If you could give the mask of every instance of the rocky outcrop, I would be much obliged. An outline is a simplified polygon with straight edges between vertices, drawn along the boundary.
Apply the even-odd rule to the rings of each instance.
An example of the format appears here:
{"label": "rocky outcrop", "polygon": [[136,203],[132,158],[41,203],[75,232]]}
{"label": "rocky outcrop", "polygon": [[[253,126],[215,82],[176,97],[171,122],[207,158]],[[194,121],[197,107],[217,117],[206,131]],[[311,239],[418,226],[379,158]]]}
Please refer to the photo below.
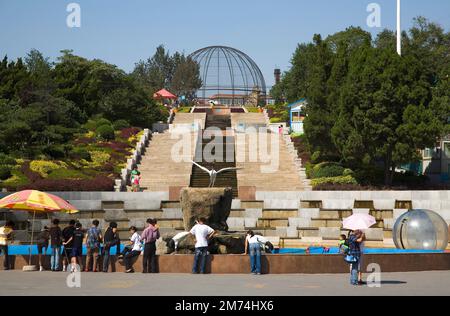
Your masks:
{"label": "rocky outcrop", "polygon": [[181,200],[180,200],[183,213],[184,228],[187,232],[194,226],[197,218],[202,217],[206,218],[206,223],[215,230],[226,231],[228,230],[228,226],[226,222],[229,216],[233,197],[231,188],[185,188],[181,190]]}

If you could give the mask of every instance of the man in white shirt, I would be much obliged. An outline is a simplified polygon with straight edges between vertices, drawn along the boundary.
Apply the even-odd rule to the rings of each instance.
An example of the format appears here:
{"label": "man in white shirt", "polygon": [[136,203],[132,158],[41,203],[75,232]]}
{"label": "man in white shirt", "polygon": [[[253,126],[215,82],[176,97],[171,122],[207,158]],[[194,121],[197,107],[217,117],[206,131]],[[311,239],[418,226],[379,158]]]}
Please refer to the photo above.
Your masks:
{"label": "man in white shirt", "polygon": [[200,273],[205,274],[206,260],[208,253],[208,239],[212,238],[215,232],[212,228],[205,224],[206,220],[204,217],[198,219],[197,224],[191,229],[190,234],[194,235],[196,240],[195,249],[195,253],[194,262],[192,270],[192,274],[198,274],[198,263],[200,257]]}

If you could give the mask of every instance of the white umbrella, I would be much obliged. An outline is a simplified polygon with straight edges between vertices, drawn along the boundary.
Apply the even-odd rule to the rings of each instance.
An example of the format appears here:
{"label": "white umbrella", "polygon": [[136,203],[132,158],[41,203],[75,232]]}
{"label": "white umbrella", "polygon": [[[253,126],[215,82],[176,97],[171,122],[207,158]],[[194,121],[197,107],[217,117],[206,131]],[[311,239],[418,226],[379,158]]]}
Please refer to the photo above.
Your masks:
{"label": "white umbrella", "polygon": [[367,229],[376,224],[376,219],[372,216],[368,214],[353,214],[353,215],[343,220],[343,228],[346,229],[355,231],[356,230],[363,230]]}

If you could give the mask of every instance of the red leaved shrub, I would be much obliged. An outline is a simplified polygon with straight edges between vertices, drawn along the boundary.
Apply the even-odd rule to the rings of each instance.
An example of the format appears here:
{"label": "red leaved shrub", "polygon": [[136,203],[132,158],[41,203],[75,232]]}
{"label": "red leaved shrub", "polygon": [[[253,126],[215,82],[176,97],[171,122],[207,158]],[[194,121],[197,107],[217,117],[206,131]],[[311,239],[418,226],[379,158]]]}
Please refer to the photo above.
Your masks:
{"label": "red leaved shrub", "polygon": [[126,139],[130,138],[130,137],[135,135],[139,133],[140,131],[140,129],[135,127],[129,127],[131,128],[126,128],[121,130],[120,135],[121,138]]}
{"label": "red leaved shrub", "polygon": [[42,180],[42,178],[40,174],[31,170],[30,167],[30,163],[29,161],[25,161],[21,167],[21,171],[32,183],[37,181]]}
{"label": "red leaved shrub", "polygon": [[31,189],[45,191],[95,191],[114,191],[114,180],[104,175],[100,175],[93,179],[42,179],[30,184],[24,185],[19,187],[18,190],[24,190]]}

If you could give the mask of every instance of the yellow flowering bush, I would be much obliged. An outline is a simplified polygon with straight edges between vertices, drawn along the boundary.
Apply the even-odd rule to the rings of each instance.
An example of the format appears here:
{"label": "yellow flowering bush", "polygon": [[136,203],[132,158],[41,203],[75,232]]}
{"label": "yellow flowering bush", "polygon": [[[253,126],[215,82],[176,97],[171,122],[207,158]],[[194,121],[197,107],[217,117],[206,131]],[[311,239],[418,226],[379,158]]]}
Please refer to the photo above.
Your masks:
{"label": "yellow flowering bush", "polygon": [[62,166],[61,165],[57,163],[52,161],[38,160],[32,160],[30,164],[30,169],[33,171],[38,173],[44,178],[48,177],[48,175],[51,171],[62,168]]}
{"label": "yellow flowering bush", "polygon": [[89,164],[89,166],[95,168],[103,166],[103,165],[111,159],[111,155],[105,152],[99,151],[90,151],[92,163]]}

